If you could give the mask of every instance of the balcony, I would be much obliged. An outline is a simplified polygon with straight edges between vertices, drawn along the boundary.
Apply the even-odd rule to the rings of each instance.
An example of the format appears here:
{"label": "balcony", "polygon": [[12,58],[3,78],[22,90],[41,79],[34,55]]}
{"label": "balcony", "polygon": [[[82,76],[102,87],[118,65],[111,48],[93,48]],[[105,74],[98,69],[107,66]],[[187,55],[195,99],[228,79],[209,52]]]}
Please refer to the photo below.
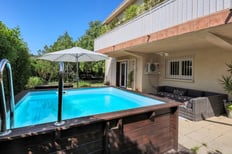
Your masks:
{"label": "balcony", "polygon": [[168,0],[139,16],[122,25],[119,26],[95,39],[94,46],[95,52],[105,48],[111,47],[120,43],[135,39],[144,36],[175,26],[181,24],[185,23],[192,20],[212,14],[223,10],[232,8],[232,0]]}

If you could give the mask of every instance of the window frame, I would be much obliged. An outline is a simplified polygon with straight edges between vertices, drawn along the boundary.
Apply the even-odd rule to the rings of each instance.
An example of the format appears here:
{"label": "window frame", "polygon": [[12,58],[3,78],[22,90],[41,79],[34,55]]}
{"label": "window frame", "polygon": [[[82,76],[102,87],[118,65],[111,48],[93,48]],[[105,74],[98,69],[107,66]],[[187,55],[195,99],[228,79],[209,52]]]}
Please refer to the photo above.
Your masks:
{"label": "window frame", "polygon": [[193,56],[186,56],[184,57],[172,57],[166,58],[165,65],[167,66],[165,67],[166,71],[165,78],[168,79],[182,80],[187,81],[193,81],[194,71],[193,73],[194,67],[193,69],[194,63],[194,61]]}

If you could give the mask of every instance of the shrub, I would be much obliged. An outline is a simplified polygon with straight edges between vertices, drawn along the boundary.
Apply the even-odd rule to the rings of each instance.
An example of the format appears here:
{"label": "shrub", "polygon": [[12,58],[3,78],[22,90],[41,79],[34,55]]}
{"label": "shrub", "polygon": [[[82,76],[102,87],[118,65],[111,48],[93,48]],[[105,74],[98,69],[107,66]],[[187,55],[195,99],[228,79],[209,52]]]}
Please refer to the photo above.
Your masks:
{"label": "shrub", "polygon": [[125,21],[127,21],[137,16],[137,12],[138,6],[133,4],[134,5],[132,5],[128,8],[125,10],[125,14],[124,15]]}
{"label": "shrub", "polygon": [[37,85],[39,85],[43,84],[43,80],[41,78],[37,77],[30,77],[28,80],[27,84],[26,85],[27,90],[28,89],[33,88]]}
{"label": "shrub", "polygon": [[88,82],[81,80],[79,80],[78,85],[79,83],[79,87],[91,87],[91,84]]}
{"label": "shrub", "polygon": [[225,91],[230,95],[232,95],[232,64],[226,64],[228,68],[227,70],[229,74],[226,76],[224,74],[220,80],[221,84],[222,84]]}

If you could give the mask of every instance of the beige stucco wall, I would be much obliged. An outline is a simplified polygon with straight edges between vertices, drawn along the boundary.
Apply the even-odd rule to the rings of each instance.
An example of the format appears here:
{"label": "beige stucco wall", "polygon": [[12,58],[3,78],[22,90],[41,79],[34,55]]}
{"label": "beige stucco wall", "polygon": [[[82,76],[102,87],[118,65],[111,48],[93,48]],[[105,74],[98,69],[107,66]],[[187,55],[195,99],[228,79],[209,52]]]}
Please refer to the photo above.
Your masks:
{"label": "beige stucco wall", "polygon": [[117,62],[127,62],[127,76],[133,69],[134,73],[134,80],[132,84],[133,91],[134,90],[140,90],[141,92],[142,76],[140,75],[142,70],[143,70],[141,66],[143,58],[138,58],[131,56],[121,56],[123,57],[114,58],[110,57],[105,63],[105,82],[110,82],[110,85],[115,86],[116,86],[116,68]]}
{"label": "beige stucco wall", "polygon": [[176,57],[189,55],[194,57],[193,66],[194,81],[190,81],[172,80],[165,79],[165,69],[164,60],[162,60],[162,65],[161,77],[159,83],[159,85],[165,85],[181,87],[188,88],[217,92],[225,93],[219,81],[222,75],[228,74],[227,73],[227,69],[225,64],[228,63],[232,62],[232,52],[227,50],[218,48],[217,47],[213,47],[208,49],[194,50],[194,49],[186,51],[172,52],[169,53],[169,56]]}
{"label": "beige stucco wall", "polygon": [[141,74],[143,73],[143,58],[141,57],[137,57],[136,60],[136,82],[135,89],[139,91],[142,91],[142,86],[143,78]]}
{"label": "beige stucco wall", "polygon": [[[227,70],[226,63],[232,63],[232,53],[230,50],[219,48],[212,46],[212,48],[196,50],[192,49],[187,51],[168,52],[168,57],[176,57],[189,56],[193,56],[193,69],[194,79],[191,81],[178,80],[168,79],[165,78],[165,57],[154,54],[152,57],[152,54],[147,55],[138,63],[138,74],[137,72],[138,78],[137,82],[138,86],[138,90],[147,93],[154,93],[157,86],[160,85],[166,85],[193,89],[197,89],[202,90],[215,92],[226,93],[222,87],[219,80],[220,80],[222,75],[226,75],[228,74]],[[156,74],[145,74],[145,67],[147,62],[160,62],[160,73]]]}
{"label": "beige stucco wall", "polygon": [[145,71],[146,69],[146,64],[149,63],[160,63],[160,56],[154,53],[150,54],[148,54],[145,56],[144,57],[142,65],[142,69],[144,69],[141,71],[142,79],[142,84],[141,82],[142,89],[139,90],[146,93],[154,93],[158,84],[159,80],[160,73],[148,73]]}
{"label": "beige stucco wall", "polygon": [[[160,85],[166,85],[186,88],[202,90],[216,92],[225,93],[219,80],[222,75],[228,74],[227,70],[226,63],[232,63],[232,53],[230,50],[219,48],[212,46],[212,48],[204,49],[194,49],[182,51],[168,52],[168,57],[193,56],[193,81],[176,80],[166,79],[165,76],[165,56],[161,56],[155,53],[151,54],[147,54],[142,57],[130,57],[132,56],[118,58],[117,60],[135,59],[136,63],[135,79],[136,81],[134,89],[146,93],[154,93],[157,86]],[[111,58],[106,64],[106,77],[108,81],[110,81],[111,85],[116,85],[116,60]],[[160,73],[150,74],[145,74],[146,63],[151,63],[156,62],[160,63]]]}
{"label": "beige stucco wall", "polygon": [[114,58],[108,58],[105,62],[105,82],[109,82],[111,84],[109,85],[114,85],[115,87],[116,83],[116,59]]}

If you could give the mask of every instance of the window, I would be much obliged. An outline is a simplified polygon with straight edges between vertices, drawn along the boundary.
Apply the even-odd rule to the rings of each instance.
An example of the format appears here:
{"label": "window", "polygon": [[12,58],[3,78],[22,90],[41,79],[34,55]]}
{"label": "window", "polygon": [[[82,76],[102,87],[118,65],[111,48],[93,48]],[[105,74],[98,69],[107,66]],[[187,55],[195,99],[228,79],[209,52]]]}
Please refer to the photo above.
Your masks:
{"label": "window", "polygon": [[180,58],[168,58],[166,61],[166,78],[171,79],[189,80],[192,80],[193,78],[193,68],[192,70],[193,62],[193,58],[191,57],[182,57]]}

